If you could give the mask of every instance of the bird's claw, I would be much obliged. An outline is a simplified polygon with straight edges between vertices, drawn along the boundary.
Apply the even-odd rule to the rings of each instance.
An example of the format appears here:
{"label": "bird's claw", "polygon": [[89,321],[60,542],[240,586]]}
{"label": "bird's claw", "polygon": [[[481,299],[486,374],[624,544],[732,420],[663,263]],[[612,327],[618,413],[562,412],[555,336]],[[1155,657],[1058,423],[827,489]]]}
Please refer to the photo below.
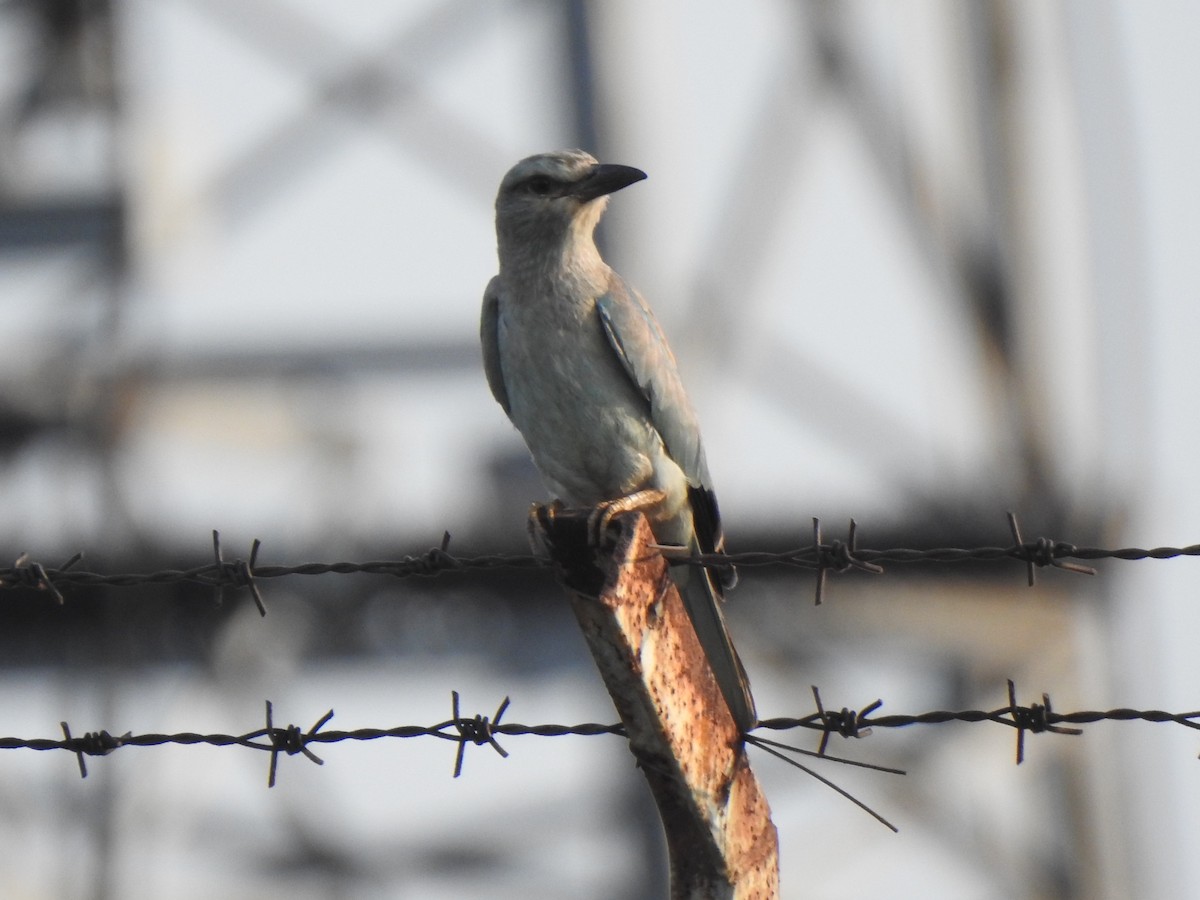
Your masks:
{"label": "bird's claw", "polygon": [[548,557],[550,543],[547,533],[552,526],[557,514],[564,508],[560,500],[555,499],[549,504],[532,503],[529,510],[527,520],[527,532],[531,550],[535,556]]}
{"label": "bird's claw", "polygon": [[606,502],[595,507],[588,517],[587,526],[587,537],[589,546],[596,548],[601,547],[609,525],[616,514],[612,509],[612,504]]}
{"label": "bird's claw", "polygon": [[592,546],[598,548],[602,546],[612,520],[623,513],[638,511],[645,512],[662,503],[666,498],[665,492],[658,489],[644,489],[622,497],[600,503],[590,513],[587,524],[589,541]]}

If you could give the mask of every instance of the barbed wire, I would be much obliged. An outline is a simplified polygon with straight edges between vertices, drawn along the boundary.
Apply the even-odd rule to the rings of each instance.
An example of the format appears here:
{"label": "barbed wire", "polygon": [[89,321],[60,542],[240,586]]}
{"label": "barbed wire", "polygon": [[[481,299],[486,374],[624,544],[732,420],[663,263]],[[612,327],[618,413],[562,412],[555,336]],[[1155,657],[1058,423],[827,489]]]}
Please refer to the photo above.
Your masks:
{"label": "barbed wire", "polygon": [[[248,588],[261,615],[267,614],[259,583],[264,579],[294,576],[369,574],[401,578],[474,570],[550,568],[549,561],[533,555],[507,554],[456,556],[449,553],[450,533],[444,533],[441,545],[419,555],[379,561],[260,565],[257,561],[261,540],[254,539],[248,559],[226,560],[218,531],[212,531],[213,561],[197,567],[140,573],[102,574],[73,568],[84,556],[78,552],[58,568],[47,567],[22,552],[11,567],[0,569],[0,589],[30,588],[47,592],[59,605],[65,602],[63,589],[70,586],[101,586],[119,588],[158,584],[191,583],[213,587],[219,600],[227,589]],[[660,548],[672,562],[717,567],[790,567],[817,571],[816,604],[823,602],[828,574],[855,570],[871,574],[882,574],[882,563],[954,563],[1014,560],[1026,566],[1028,585],[1035,584],[1035,569],[1051,566],[1078,574],[1095,574],[1096,570],[1078,561],[1112,560],[1162,560],[1185,556],[1200,556],[1200,544],[1178,547],[1101,549],[1081,546],[1045,537],[1024,541],[1015,514],[1007,513],[1013,543],[1008,546],[867,549],[857,547],[857,524],[852,518],[846,539],[823,540],[820,519],[812,518],[813,544],[786,551],[690,555],[675,547]]]}
{"label": "barbed wire", "polygon": [[[215,747],[240,747],[270,753],[268,787],[275,786],[279,754],[300,755],[321,766],[324,762],[313,750],[313,746],[345,742],[361,742],[392,738],[436,738],[456,744],[453,777],[461,776],[466,747],[487,745],[504,758],[510,754],[499,742],[500,737],[526,736],[547,737],[611,735],[625,736],[624,725],[599,723],[526,725],[501,721],[511,705],[507,696],[492,715],[463,716],[457,691],[453,691],[450,718],[431,725],[400,725],[387,728],[325,729],[335,714],[331,708],[307,729],[295,724],[276,725],[271,701],[266,702],[265,725],[242,734],[182,732],[115,735],[107,729],[74,736],[67,722],[61,722],[63,738],[0,737],[0,750],[69,751],[77,756],[81,777],[87,777],[86,757],[102,757],[129,746],[204,745]],[[863,707],[836,710],[825,707],[817,687],[812,688],[816,710],[801,717],[763,719],[745,736],[747,743],[764,749],[781,748],[790,753],[901,774],[898,770],[828,755],[827,746],[831,735],[861,739],[880,729],[937,725],[955,722],[968,724],[993,723],[1015,729],[1017,738],[1016,764],[1024,762],[1026,734],[1081,735],[1083,725],[1104,721],[1171,723],[1200,731],[1200,711],[1179,713],[1122,708],[1061,713],[1054,711],[1048,694],[1042,693],[1042,703],[1018,704],[1015,683],[1007,681],[1009,704],[990,710],[937,710],[922,713],[875,715],[884,703],[878,699]],[[754,732],[808,729],[821,734],[817,750],[807,750],[768,739]]]}
{"label": "barbed wire", "polygon": [[[323,766],[313,746],[349,741],[430,737],[455,743],[454,777],[461,775],[467,746],[487,744],[502,757],[508,757],[499,737],[625,734],[624,726],[595,723],[526,725],[501,721],[510,704],[507,696],[493,715],[462,716],[457,692],[452,692],[451,718],[432,725],[404,725],[346,731],[326,729],[334,714],[331,708],[310,727],[274,724],[272,703],[267,700],[265,725],[243,734],[160,733],[114,735],[107,729],[74,736],[67,722],[61,722],[62,739],[1,737],[0,749],[65,750],[76,755],[81,777],[87,777],[86,758],[107,755],[126,746],[203,745],[218,747],[238,746],[269,753],[268,787],[276,783],[279,755],[301,755]],[[440,545],[420,555],[380,561],[259,565],[260,539],[252,542],[248,559],[226,559],[218,531],[212,531],[212,561],[199,567],[107,575],[73,568],[84,556],[78,552],[58,568],[49,568],[22,552],[10,568],[0,568],[0,589],[35,589],[49,594],[59,605],[65,602],[63,590],[72,586],[128,587],[159,584],[193,583],[212,587],[219,602],[228,589],[247,588],[261,616],[267,614],[259,583],[263,579],[297,575],[370,574],[403,578],[469,570],[550,568],[550,561],[533,555],[498,554],[470,557],[449,554],[450,533],[445,532]],[[951,563],[1014,560],[1026,566],[1028,585],[1035,584],[1035,569],[1052,566],[1074,573],[1095,574],[1082,560],[1157,560],[1200,555],[1200,546],[1106,549],[1083,547],[1045,537],[1024,541],[1015,515],[1006,514],[1013,543],[1006,547],[866,549],[857,547],[857,523],[851,519],[846,539],[824,540],[820,520],[812,519],[813,544],[788,551],[693,555],[672,547],[657,548],[674,564],[753,568],[775,566],[816,570],[816,604],[823,602],[828,574],[855,571],[882,575],[882,563]],[[991,710],[938,710],[912,715],[878,715],[881,699],[858,709],[827,710],[814,686],[815,712],[796,718],[779,717],[760,721],[751,732],[809,729],[821,733],[817,750],[808,750],[747,732],[746,743],[790,763],[860,807],[889,828],[896,830],[882,815],[793,757],[810,757],[897,774],[899,770],[827,754],[830,736],[862,738],[881,728],[991,722],[1016,729],[1016,763],[1024,761],[1026,734],[1081,735],[1081,726],[1103,720],[1165,722],[1200,730],[1200,711],[1181,713],[1123,708],[1100,711],[1054,712],[1048,693],[1039,704],[1018,705],[1013,681],[1008,682],[1008,705]]]}

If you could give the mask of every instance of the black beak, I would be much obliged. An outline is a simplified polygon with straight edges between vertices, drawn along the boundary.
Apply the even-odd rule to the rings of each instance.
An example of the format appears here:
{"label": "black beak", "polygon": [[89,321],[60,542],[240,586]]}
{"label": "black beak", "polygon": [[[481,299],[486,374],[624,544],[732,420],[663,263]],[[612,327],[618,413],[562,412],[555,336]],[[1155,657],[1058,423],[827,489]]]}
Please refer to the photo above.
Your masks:
{"label": "black beak", "polygon": [[629,166],[609,164],[597,164],[586,177],[568,189],[567,194],[576,198],[582,202],[586,202],[619,190],[646,178],[646,173],[639,169]]}

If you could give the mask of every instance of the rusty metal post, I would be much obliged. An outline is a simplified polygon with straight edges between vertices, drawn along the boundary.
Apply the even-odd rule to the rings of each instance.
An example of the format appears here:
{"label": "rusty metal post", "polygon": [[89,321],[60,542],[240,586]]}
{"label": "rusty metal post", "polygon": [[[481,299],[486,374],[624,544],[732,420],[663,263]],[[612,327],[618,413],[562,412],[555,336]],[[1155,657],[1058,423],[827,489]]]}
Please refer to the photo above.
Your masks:
{"label": "rusty metal post", "polygon": [[777,833],[764,795],[748,764],[741,737],[712,674],[661,553],[653,549],[653,537],[643,514],[618,516],[619,534],[614,547],[598,553],[587,542],[586,514],[562,513],[541,520],[547,543],[591,651],[628,734],[629,743],[658,806],[669,848],[672,898],[776,898],[779,890]]}

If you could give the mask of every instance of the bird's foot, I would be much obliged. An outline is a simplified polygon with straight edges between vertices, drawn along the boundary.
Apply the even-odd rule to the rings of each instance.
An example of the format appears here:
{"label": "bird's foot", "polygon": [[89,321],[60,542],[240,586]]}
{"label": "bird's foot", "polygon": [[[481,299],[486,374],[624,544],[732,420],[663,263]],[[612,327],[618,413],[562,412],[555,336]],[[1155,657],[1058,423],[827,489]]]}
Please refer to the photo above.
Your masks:
{"label": "bird's foot", "polygon": [[549,556],[549,542],[547,536],[547,531],[552,525],[558,513],[565,508],[559,499],[554,499],[548,504],[533,503],[530,507],[527,520],[527,531],[529,543],[534,556],[545,558]]}
{"label": "bird's foot", "polygon": [[605,501],[597,505],[590,514],[588,520],[588,532],[589,540],[594,547],[600,547],[610,524],[615,517],[624,513],[636,511],[646,512],[662,503],[666,498],[666,492],[656,489],[644,489],[614,500]]}

